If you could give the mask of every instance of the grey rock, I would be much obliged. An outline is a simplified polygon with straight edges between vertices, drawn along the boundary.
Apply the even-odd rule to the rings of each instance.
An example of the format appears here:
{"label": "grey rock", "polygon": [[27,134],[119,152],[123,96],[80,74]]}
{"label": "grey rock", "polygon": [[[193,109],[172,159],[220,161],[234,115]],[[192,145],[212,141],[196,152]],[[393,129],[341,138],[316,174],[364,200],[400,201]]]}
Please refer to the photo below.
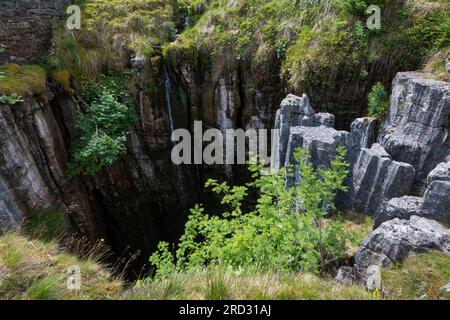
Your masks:
{"label": "grey rock", "polygon": [[439,163],[443,161],[450,153],[448,146],[450,142],[449,128],[450,110],[450,83],[446,82],[433,80],[431,74],[427,74],[415,72],[402,72],[397,74],[392,85],[392,94],[390,100],[390,109],[386,120],[383,124],[378,139],[379,143],[384,147],[394,160],[407,163],[413,165],[416,171],[415,184],[420,193],[424,191],[426,184],[426,179],[431,170]]}
{"label": "grey rock", "polygon": [[448,53],[447,54],[445,61],[445,68],[450,75],[450,52]]}
{"label": "grey rock", "polygon": [[435,180],[428,186],[424,196],[424,200],[421,209],[424,215],[428,215],[440,219],[450,221],[450,181],[443,181]]}
{"label": "grey rock", "polygon": [[278,130],[274,138],[272,149],[271,167],[277,169],[284,165],[286,161],[286,154],[288,146],[291,127],[296,127],[301,126],[310,127],[325,126],[330,127],[334,125],[335,119],[333,115],[326,113],[319,113],[315,114],[314,110],[310,104],[306,95],[300,97],[290,94],[281,102],[280,110],[277,110],[274,128]]}
{"label": "grey rock", "polygon": [[321,125],[323,125],[330,128],[334,127],[335,121],[335,116],[329,113],[317,113],[313,115],[314,124]]}
{"label": "grey rock", "polygon": [[355,259],[355,264],[359,270],[366,270],[369,266],[374,265],[385,267],[390,267],[395,263],[400,262],[412,253],[423,253],[438,250],[450,257],[450,231],[437,222],[432,220],[417,216],[413,216],[408,220],[402,220],[397,218],[383,223],[380,227],[375,230],[363,241],[356,254]]}
{"label": "grey rock", "polygon": [[[295,163],[294,153],[298,147],[308,148],[311,154],[311,161],[315,168],[328,169],[332,160],[336,155],[336,149],[340,146],[349,147],[351,143],[350,133],[343,131],[338,131],[333,128],[322,126],[318,127],[295,127],[291,128],[288,144],[285,166]],[[294,178],[287,178],[287,188],[298,182],[301,178],[298,172],[294,171]]]}
{"label": "grey rock", "polygon": [[350,285],[356,282],[356,279],[353,268],[352,267],[344,266],[338,270],[338,273],[334,279],[336,281],[339,283],[346,285]]}
{"label": "grey rock", "polygon": [[384,148],[378,144],[374,144],[371,149],[363,148],[353,169],[352,184],[350,191],[353,208],[358,212],[363,212],[370,215],[376,215],[385,201],[409,194],[411,189],[415,174],[415,170],[410,164],[393,161]]}
{"label": "grey rock", "polygon": [[372,265],[367,268],[366,273],[366,281],[365,285],[368,290],[372,290],[381,289],[381,269],[379,265]]}
{"label": "grey rock", "polygon": [[383,222],[391,220],[395,218],[404,219],[409,219],[413,215],[420,215],[420,212],[423,201],[423,199],[419,197],[406,196],[399,198],[394,198],[386,202],[383,207],[377,215],[375,221],[374,225],[374,229],[378,228]]}
{"label": "grey rock", "polygon": [[354,144],[362,148],[370,148],[376,140],[376,133],[377,119],[372,117],[366,117],[362,118],[357,118],[351,125],[351,132]]}
{"label": "grey rock", "polygon": [[446,293],[450,293],[450,283],[448,283],[448,284],[440,288],[439,289],[440,292]]}
{"label": "grey rock", "polygon": [[427,183],[428,183],[426,191],[424,195],[424,200],[421,209],[423,215],[431,216],[438,219],[450,221],[450,162],[444,162],[437,165],[430,173],[427,178]]}
{"label": "grey rock", "polygon": [[438,180],[441,181],[450,181],[450,161],[448,162],[443,162],[437,165],[430,173],[427,178],[427,183],[430,184],[434,181]]}
{"label": "grey rock", "polygon": [[315,112],[311,105],[310,105],[308,97],[305,94],[301,97],[291,94],[289,94],[281,103],[281,109],[290,108],[291,108],[296,112],[302,115],[311,116],[312,116]]}
{"label": "grey rock", "polygon": [[138,71],[140,71],[144,69],[145,68],[146,60],[143,56],[137,55],[136,57],[131,60],[132,65],[133,69],[135,69]]}
{"label": "grey rock", "polygon": [[415,253],[424,253],[438,250],[450,257],[450,231],[435,221],[417,216],[412,216],[409,220],[405,220],[396,218],[385,222],[364,239],[355,256],[355,263],[353,267],[341,267],[335,279],[340,282],[347,283],[356,282],[369,288],[379,284],[377,274],[379,270],[377,267],[389,268],[395,264],[401,262],[409,255]]}

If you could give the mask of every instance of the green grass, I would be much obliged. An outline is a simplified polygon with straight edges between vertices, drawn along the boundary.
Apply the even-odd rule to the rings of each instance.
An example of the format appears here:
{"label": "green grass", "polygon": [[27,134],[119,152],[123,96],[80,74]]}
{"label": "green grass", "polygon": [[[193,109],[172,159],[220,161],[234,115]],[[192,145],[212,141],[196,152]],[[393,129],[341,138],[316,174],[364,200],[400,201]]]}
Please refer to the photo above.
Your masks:
{"label": "green grass", "polygon": [[0,71],[4,76],[0,80],[0,94],[8,96],[15,94],[22,97],[39,96],[45,94],[46,84],[46,73],[44,69],[35,65],[24,65],[20,66],[16,64],[7,64],[0,67]]}
{"label": "green grass", "polygon": [[450,283],[450,258],[440,253],[430,253],[411,256],[406,259],[402,264],[397,265],[391,269],[386,269],[382,270],[383,288],[387,299],[416,299],[424,295],[432,299],[450,299],[450,295],[439,292],[439,288]]}
{"label": "green grass", "polygon": [[172,1],[162,0],[87,0],[80,2],[82,13],[82,28],[68,33],[64,28],[64,21],[60,21],[55,27],[53,32],[54,52],[45,59],[45,65],[52,79],[66,91],[73,85],[76,89],[83,80],[96,80],[101,73],[122,72],[128,65],[132,56],[139,55],[150,57],[155,56],[163,44],[169,41],[175,35],[174,14]]}
{"label": "green grass", "polygon": [[330,279],[323,279],[310,274],[283,274],[274,272],[260,273],[248,271],[235,272],[215,268],[199,271],[188,271],[181,273],[174,273],[167,277],[159,279],[149,280],[139,283],[124,295],[125,299],[142,300],[176,299],[201,300],[216,300],[229,299],[258,300],[263,299],[267,300],[287,299],[304,300],[309,299],[316,300],[320,299],[343,300],[359,300],[376,299],[377,296],[361,287],[357,286],[344,286],[336,283]]}
{"label": "green grass", "polygon": [[[102,299],[155,300],[175,300],[179,299],[198,300],[219,300],[223,299],[264,300],[288,299],[299,300],[362,300],[393,299],[416,299],[426,294],[431,299],[450,299],[437,289],[450,282],[450,259],[440,253],[423,254],[409,257],[400,265],[382,271],[383,287],[382,295],[378,292],[370,292],[359,286],[346,286],[334,282],[331,277],[319,277],[313,274],[268,272],[262,273],[250,270],[232,271],[216,267],[197,271],[174,272],[167,277],[141,280],[127,290],[124,281],[112,275],[110,270],[99,263],[95,255],[82,259],[66,252],[53,242],[45,242],[14,233],[7,233],[0,236],[0,299],[65,300],[75,299],[90,300]],[[67,276],[67,268],[73,265],[81,266],[82,286],[80,291],[68,290],[66,286]]]}
{"label": "green grass", "polygon": [[61,211],[53,210],[44,210],[32,214],[25,222],[23,227],[23,231],[28,235],[33,238],[37,238],[46,241],[50,241],[59,237],[63,235],[67,228],[67,222],[64,217],[64,215]]}
{"label": "green grass", "polygon": [[[55,242],[51,241],[46,242],[15,233],[7,233],[0,236],[0,299],[29,299],[33,300],[48,299],[66,300],[75,299],[118,299],[123,291],[123,283],[121,279],[113,276],[110,270],[102,265],[97,254],[93,254],[85,258],[79,258],[72,254],[65,253]],[[82,285],[80,290],[68,290],[66,283],[68,277],[67,268],[76,264],[81,268]]]}

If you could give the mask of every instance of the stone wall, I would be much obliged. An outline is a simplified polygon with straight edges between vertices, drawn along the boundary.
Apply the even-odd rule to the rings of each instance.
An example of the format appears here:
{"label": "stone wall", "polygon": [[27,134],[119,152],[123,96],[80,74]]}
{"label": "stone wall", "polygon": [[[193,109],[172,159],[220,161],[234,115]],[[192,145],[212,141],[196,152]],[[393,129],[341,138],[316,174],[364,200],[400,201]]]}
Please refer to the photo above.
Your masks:
{"label": "stone wall", "polygon": [[46,53],[49,48],[52,34],[52,24],[63,12],[64,6],[72,2],[72,0],[0,0],[0,44],[6,51],[0,54],[0,64],[11,62],[22,63],[36,63]]}

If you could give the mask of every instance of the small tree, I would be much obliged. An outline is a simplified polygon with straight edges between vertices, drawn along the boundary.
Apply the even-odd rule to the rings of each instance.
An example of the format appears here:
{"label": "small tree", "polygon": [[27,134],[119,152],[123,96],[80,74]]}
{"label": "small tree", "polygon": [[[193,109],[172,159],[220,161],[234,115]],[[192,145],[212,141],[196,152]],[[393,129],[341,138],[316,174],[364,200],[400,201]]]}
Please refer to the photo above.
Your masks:
{"label": "small tree", "polygon": [[377,82],[372,88],[368,96],[368,110],[370,116],[381,117],[387,114],[389,102],[389,98],[387,93],[382,83]]}
{"label": "small tree", "polygon": [[88,95],[89,102],[86,108],[86,112],[79,115],[76,125],[81,131],[81,135],[78,142],[70,168],[72,174],[86,174],[91,175],[95,174],[102,169],[110,166],[114,164],[122,153],[126,152],[126,144],[129,125],[135,120],[135,115],[131,98],[128,93],[124,91],[121,82],[117,82],[110,78],[105,78],[100,85],[96,85],[88,86],[85,91]]}
{"label": "small tree", "polygon": [[[158,277],[176,270],[196,269],[209,265],[219,265],[235,269],[243,268],[259,270],[301,271],[318,272],[331,262],[344,255],[348,237],[339,220],[325,221],[325,217],[334,206],[335,195],[338,190],[347,191],[343,183],[348,173],[348,165],[345,161],[345,148],[338,148],[336,158],[331,162],[329,170],[315,170],[310,160],[310,153],[305,149],[298,149],[295,154],[296,163],[294,167],[282,169],[275,175],[265,176],[259,175],[261,164],[253,164],[249,167],[255,180],[243,186],[229,186],[226,182],[220,183],[215,180],[209,180],[205,185],[222,196],[221,204],[227,206],[228,210],[219,215],[208,215],[200,204],[192,209],[174,259],[169,250],[169,245],[164,243],[159,245],[159,250],[151,256],[150,261],[156,268]],[[260,191],[256,206],[252,211],[244,212],[242,204],[250,188],[256,188]],[[293,175],[293,170],[299,170],[301,178],[299,184],[286,190],[285,181],[286,175]]]}

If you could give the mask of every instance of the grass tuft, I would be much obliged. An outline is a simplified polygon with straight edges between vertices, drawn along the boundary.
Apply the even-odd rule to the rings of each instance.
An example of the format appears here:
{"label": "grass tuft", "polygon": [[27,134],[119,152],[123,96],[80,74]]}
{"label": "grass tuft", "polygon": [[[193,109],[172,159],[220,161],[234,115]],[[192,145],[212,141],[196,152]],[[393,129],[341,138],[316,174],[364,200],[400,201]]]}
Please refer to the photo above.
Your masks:
{"label": "grass tuft", "polygon": [[22,97],[39,96],[44,95],[46,88],[46,73],[44,69],[35,65],[24,65],[20,66],[16,64],[6,64],[0,68],[0,72],[5,75],[0,80],[0,94],[10,96],[14,94]]}

